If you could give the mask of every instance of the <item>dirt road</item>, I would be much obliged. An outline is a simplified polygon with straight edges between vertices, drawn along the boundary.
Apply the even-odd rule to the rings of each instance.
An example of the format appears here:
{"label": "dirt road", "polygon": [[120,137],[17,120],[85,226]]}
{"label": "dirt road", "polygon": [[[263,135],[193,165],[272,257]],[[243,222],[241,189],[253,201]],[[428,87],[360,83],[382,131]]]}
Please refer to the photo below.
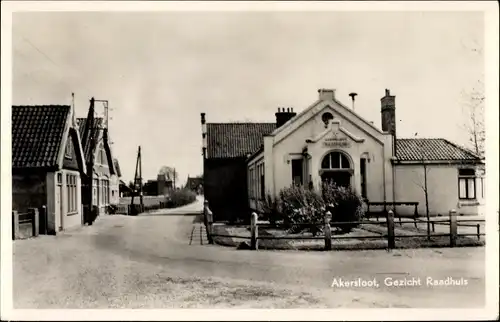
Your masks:
{"label": "dirt road", "polygon": [[[428,308],[447,307],[452,308],[481,307],[484,303],[484,248],[431,249],[384,251],[305,252],[301,251],[250,251],[189,242],[196,217],[190,214],[201,211],[202,202],[201,197],[196,203],[176,210],[164,210],[141,216],[106,216],[99,218],[93,226],[62,234],[56,237],[48,236],[14,242],[14,304],[16,308],[167,308],[194,307],[265,307],[269,308],[324,307],[397,307]],[[349,280],[362,285],[345,285]],[[394,281],[407,284],[395,286]],[[428,278],[432,279],[432,285],[428,285]]]}

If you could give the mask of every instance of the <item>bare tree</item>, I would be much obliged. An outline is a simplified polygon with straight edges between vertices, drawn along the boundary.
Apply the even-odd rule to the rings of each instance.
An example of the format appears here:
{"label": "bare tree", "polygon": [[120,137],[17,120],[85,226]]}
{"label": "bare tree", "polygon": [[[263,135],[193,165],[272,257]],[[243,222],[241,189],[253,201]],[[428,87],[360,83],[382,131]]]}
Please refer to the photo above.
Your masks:
{"label": "bare tree", "polygon": [[469,142],[474,152],[481,157],[484,157],[485,149],[485,125],[484,102],[485,98],[484,93],[484,85],[482,80],[478,80],[477,85],[469,92],[463,93],[465,98],[464,109],[467,118],[467,122],[463,125],[469,137]]}
{"label": "bare tree", "polygon": [[[427,161],[425,157],[425,149],[423,146],[422,141],[417,141],[419,150],[418,152],[420,156],[420,161],[422,165],[423,169],[423,182],[421,177],[419,180],[412,180],[417,186],[421,188],[424,193],[426,213],[427,225],[427,239],[430,239],[430,226],[431,228],[430,222],[429,199],[428,185],[427,180],[429,172]],[[418,133],[415,133],[416,137]]]}
{"label": "bare tree", "polygon": [[175,169],[175,168],[168,166],[162,166],[160,169],[158,174],[163,175],[165,175],[166,179],[169,180],[173,181],[175,185],[175,183],[178,179],[178,173]]}
{"label": "bare tree", "polygon": [[[484,157],[485,147],[485,123],[484,102],[485,98],[484,83],[483,81],[484,75],[475,83],[471,90],[462,92],[464,100],[464,108],[467,119],[467,122],[465,122],[464,127],[469,137],[469,142],[475,153],[481,157]],[[469,44],[464,43],[466,40],[462,40],[462,45],[465,49],[470,51],[474,55],[479,55],[481,58],[483,54],[483,48],[476,40],[472,40]]]}

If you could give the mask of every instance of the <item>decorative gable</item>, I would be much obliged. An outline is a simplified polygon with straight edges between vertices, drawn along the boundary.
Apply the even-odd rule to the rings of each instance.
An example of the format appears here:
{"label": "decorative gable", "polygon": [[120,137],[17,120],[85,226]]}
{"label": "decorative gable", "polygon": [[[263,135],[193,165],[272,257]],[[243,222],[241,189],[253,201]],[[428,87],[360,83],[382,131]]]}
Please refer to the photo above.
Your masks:
{"label": "decorative gable", "polygon": [[350,147],[354,143],[363,143],[365,139],[357,137],[341,126],[341,122],[337,118],[329,121],[327,128],[316,137],[305,141],[308,143],[314,143],[321,142],[324,147],[331,148],[346,148]]}

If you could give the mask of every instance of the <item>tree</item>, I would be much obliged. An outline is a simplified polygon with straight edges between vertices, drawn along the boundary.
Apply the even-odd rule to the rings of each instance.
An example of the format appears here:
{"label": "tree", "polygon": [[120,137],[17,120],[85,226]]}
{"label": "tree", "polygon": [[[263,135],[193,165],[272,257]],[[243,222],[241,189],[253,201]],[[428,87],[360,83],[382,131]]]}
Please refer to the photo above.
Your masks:
{"label": "tree", "polygon": [[[485,95],[483,79],[484,77],[484,73],[469,92],[462,91],[465,100],[464,109],[468,121],[463,124],[469,137],[469,142],[475,153],[481,157],[484,157],[485,149],[485,122],[484,105]],[[481,59],[483,56],[483,47],[475,40],[468,44],[465,44],[463,39],[462,45],[465,49],[470,51],[474,55],[478,55]]]}
{"label": "tree", "polygon": [[161,175],[165,175],[166,179],[167,180],[172,180],[175,186],[175,183],[178,179],[178,173],[175,169],[175,168],[168,166],[162,166],[160,169],[158,174]]}
{"label": "tree", "polygon": [[485,125],[484,102],[485,98],[484,93],[484,85],[482,80],[478,80],[477,85],[469,92],[464,94],[466,100],[464,106],[466,116],[468,121],[464,125],[464,126],[469,138],[469,142],[474,152],[481,157],[484,157],[485,149]]}
{"label": "tree", "polygon": [[[427,162],[425,156],[425,148],[423,145],[423,141],[418,141],[418,147],[419,151],[418,152],[420,156],[420,161],[423,167],[423,183],[422,179],[416,180],[418,181],[412,180],[416,185],[422,189],[424,193],[426,213],[427,225],[427,238],[430,239],[430,218],[429,203],[428,182],[427,184],[428,172],[429,170],[427,166]],[[415,137],[419,134],[415,133]]]}

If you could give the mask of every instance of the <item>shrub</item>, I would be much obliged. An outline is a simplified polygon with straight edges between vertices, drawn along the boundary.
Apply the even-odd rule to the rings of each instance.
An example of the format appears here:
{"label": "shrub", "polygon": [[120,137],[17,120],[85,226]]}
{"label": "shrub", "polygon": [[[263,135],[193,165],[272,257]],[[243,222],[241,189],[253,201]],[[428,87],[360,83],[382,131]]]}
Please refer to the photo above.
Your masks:
{"label": "shrub", "polygon": [[[321,230],[321,226],[315,225],[322,223],[324,219],[325,206],[321,196],[312,190],[299,186],[291,186],[280,191],[279,200],[282,215],[284,220],[284,224],[289,227],[290,232],[297,233],[306,230],[310,231],[314,236]],[[311,225],[302,225],[310,222]]]}
{"label": "shrub", "polygon": [[183,206],[191,203],[195,201],[196,199],[196,193],[188,189],[182,188],[184,189],[175,190],[171,192],[169,197],[167,197],[166,203],[166,207],[169,208],[173,208]]}
{"label": "shrub", "polygon": [[[347,233],[360,224],[354,223],[360,221],[363,217],[365,211],[364,206],[364,202],[360,196],[349,188],[338,186],[332,183],[327,183],[322,186],[322,193],[299,186],[293,186],[281,190],[277,199],[268,196],[264,204],[264,211],[268,216],[271,224],[282,218],[285,225],[291,233],[298,233],[304,231],[309,231],[314,235],[323,230],[322,225],[326,211],[330,211],[332,215],[331,222],[331,226],[338,228],[343,233]],[[348,222],[343,224],[340,222]]]}
{"label": "shrub", "polygon": [[324,183],[322,191],[322,197],[325,203],[326,209],[330,211],[332,215],[331,222],[331,226],[336,227],[346,234],[356,227],[360,225],[356,223],[342,224],[334,224],[337,222],[352,222],[361,221],[365,212],[365,204],[361,196],[349,188],[337,186],[333,183]]}
{"label": "shrub", "polygon": [[279,198],[274,198],[270,195],[268,194],[265,199],[262,203],[262,209],[265,216],[273,226],[277,221],[283,220],[281,201]]}

